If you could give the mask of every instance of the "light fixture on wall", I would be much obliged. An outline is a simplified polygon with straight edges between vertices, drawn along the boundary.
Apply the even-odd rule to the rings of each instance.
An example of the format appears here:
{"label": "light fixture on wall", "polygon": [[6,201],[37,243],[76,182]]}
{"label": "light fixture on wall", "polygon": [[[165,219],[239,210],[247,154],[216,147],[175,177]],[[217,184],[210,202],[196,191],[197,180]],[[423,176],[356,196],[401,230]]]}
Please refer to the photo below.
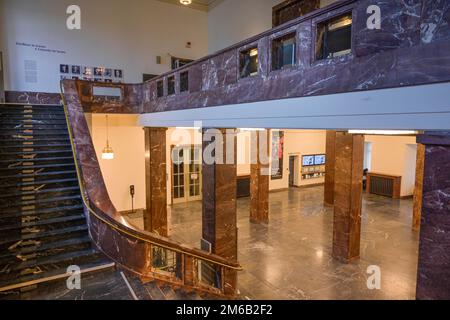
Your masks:
{"label": "light fixture on wall", "polygon": [[180,0],[180,3],[184,5],[188,5],[192,4],[192,0]]}
{"label": "light fixture on wall", "polygon": [[109,142],[109,130],[108,115],[106,115],[106,138],[107,136],[106,142],[106,146],[103,150],[102,155],[102,159],[107,160],[113,160],[114,158],[114,152],[112,148],[110,147]]}

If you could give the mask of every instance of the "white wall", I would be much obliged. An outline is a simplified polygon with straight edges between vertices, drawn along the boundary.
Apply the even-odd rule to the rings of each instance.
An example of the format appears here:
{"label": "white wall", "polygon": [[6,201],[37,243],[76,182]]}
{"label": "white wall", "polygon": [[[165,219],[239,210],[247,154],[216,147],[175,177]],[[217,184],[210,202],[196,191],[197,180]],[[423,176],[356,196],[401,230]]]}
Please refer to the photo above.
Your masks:
{"label": "white wall", "polygon": [[372,143],[372,165],[371,172],[393,175],[397,175],[402,176],[401,197],[413,195],[415,184],[417,146],[415,137],[389,136],[366,136],[365,141]]}
{"label": "white wall", "polygon": [[[209,52],[212,53],[227,47],[272,28],[272,8],[284,1],[282,0],[225,0],[209,12],[208,17],[208,28],[209,32],[208,39],[208,44]],[[321,7],[328,5],[338,0],[321,0]]]}
{"label": "white wall", "polygon": [[212,53],[267,30],[272,27],[272,8],[284,0],[226,0],[211,10],[208,15],[208,42],[209,52]]}
{"label": "white wall", "polygon": [[[142,82],[142,73],[160,74],[170,69],[168,53],[185,58],[197,59],[207,54],[208,30],[207,13],[154,0],[134,0],[130,1],[116,0],[34,0],[0,0],[0,41],[0,51],[4,51],[6,75],[6,90],[53,92],[59,92],[59,64],[69,64],[110,67],[123,69],[125,82]],[[82,30],[67,30],[66,25],[66,8],[76,2],[82,9]],[[38,70],[38,83],[25,83],[24,70],[24,60],[37,60]],[[40,52],[29,47],[17,46],[16,41],[46,46],[50,49],[65,51],[65,54]],[[163,56],[163,65],[156,64],[156,56]],[[192,41],[192,48],[188,49],[185,44]]]}
{"label": "white wall", "polygon": [[143,128],[138,125],[138,115],[109,115],[109,134],[110,146],[114,149],[115,160],[102,160],[102,151],[106,144],[106,120],[105,115],[93,114],[91,118],[92,120],[92,136],[94,145],[106,186],[111,199],[117,210],[122,211],[127,211],[131,210],[131,198],[129,192],[130,185],[135,185],[135,193],[134,209],[146,208],[145,191],[145,140]]}

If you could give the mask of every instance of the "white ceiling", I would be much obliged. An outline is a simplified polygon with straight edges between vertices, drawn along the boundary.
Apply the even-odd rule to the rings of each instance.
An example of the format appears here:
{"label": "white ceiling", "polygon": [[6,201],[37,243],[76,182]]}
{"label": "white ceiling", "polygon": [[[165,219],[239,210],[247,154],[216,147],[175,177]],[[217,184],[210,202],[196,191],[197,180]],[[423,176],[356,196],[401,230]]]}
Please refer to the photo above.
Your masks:
{"label": "white ceiling", "polygon": [[[225,0],[193,0],[191,5],[187,6],[191,8],[204,11],[208,11],[218,5],[221,2]],[[182,6],[182,5],[179,0],[157,0],[159,1],[173,4]]]}

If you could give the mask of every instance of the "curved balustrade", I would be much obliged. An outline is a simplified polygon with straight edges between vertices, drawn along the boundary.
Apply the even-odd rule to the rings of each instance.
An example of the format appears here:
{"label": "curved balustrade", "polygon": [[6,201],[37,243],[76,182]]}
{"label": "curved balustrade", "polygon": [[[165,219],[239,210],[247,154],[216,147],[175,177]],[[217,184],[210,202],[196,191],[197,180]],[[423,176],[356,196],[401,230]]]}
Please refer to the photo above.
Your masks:
{"label": "curved balustrade", "polygon": [[[92,105],[84,105],[81,100],[79,94],[80,87],[83,82],[70,80],[65,80],[61,83],[65,110],[81,188],[90,234],[93,241],[102,252],[117,263],[128,270],[145,277],[163,280],[177,285],[181,285],[228,296],[235,294],[235,285],[227,283],[224,274],[241,270],[239,264],[231,262],[220,257],[200,250],[191,248],[155,234],[138,230],[128,223],[118,212],[110,200],[102,175],[84,114],[85,110],[91,111]],[[130,114],[134,110],[139,110],[139,105],[131,104],[124,95],[122,100],[113,101],[109,106],[106,98],[101,98],[106,109],[113,107],[117,113],[121,106],[127,105]],[[209,268],[211,276],[200,278],[199,274],[209,274],[204,272],[199,272],[199,268]],[[130,91],[134,93],[134,86],[119,85],[126,92]]]}

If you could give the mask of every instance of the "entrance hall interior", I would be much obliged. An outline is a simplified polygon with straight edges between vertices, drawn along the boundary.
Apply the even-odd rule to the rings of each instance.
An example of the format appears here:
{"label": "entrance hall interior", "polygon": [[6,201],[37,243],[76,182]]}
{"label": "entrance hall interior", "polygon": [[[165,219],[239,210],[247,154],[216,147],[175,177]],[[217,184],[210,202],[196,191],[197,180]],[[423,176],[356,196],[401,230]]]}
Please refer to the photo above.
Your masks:
{"label": "entrance hall interior", "polygon": [[[153,0],[78,0],[75,5],[56,0],[0,0],[0,299],[135,299],[144,300],[327,299],[406,299],[429,300],[450,299],[450,130],[450,5],[448,1],[322,0]],[[67,287],[66,278],[79,269],[83,282],[82,289]]]}
{"label": "entrance hall interior", "polygon": [[[327,164],[333,156],[327,148],[327,131],[279,129],[269,131],[270,160],[272,167],[276,157],[281,165],[270,171],[268,204],[268,223],[252,223],[250,218],[251,158],[251,135],[264,129],[241,128],[237,130],[237,198],[238,256],[244,270],[239,273],[238,288],[240,296],[253,299],[415,299],[419,235],[413,219],[416,166],[418,153],[415,132],[364,132],[363,170],[360,174],[364,191],[362,197],[360,259],[345,265],[333,257],[333,206],[325,202]],[[145,137],[136,115],[88,114],[87,118],[106,185],[112,201],[127,221],[144,231],[145,189]],[[202,136],[200,128],[168,128],[166,135],[168,225],[170,238],[200,249],[202,236]],[[369,266],[380,266],[382,273],[381,290],[367,290],[367,271]],[[114,161],[102,160],[102,154],[108,130],[109,142],[114,150]],[[134,196],[129,195],[131,185],[135,191]],[[328,139],[334,132],[328,131]]]}

